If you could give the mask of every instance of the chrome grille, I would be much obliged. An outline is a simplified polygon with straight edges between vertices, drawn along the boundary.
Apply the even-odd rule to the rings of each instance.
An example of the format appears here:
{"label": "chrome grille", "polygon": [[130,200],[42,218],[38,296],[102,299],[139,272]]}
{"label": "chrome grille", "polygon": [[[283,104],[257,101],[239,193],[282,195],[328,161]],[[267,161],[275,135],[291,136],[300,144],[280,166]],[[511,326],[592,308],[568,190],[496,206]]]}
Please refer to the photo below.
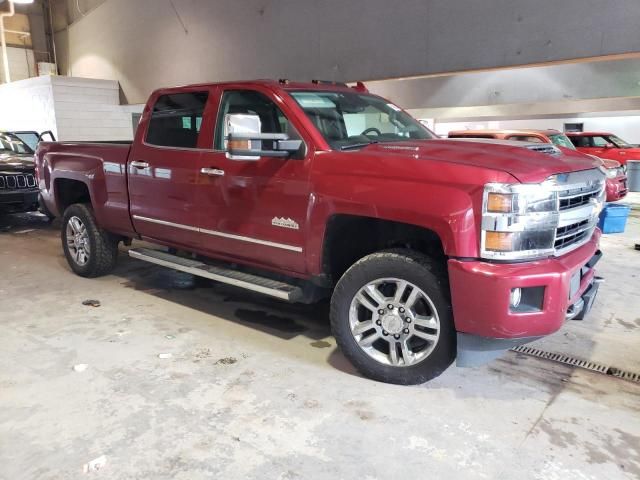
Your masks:
{"label": "chrome grille", "polygon": [[565,194],[565,196],[560,196],[559,201],[559,207],[561,211],[589,204],[592,199],[597,199],[600,193],[599,191],[590,191],[586,192],[583,192],[571,194]]}
{"label": "chrome grille", "polygon": [[556,176],[556,184],[555,188],[558,194],[559,220],[555,235],[554,248],[556,256],[564,254],[584,244],[589,241],[596,227],[601,209],[604,203],[605,175],[597,169]]}
{"label": "chrome grille", "polygon": [[36,180],[33,174],[0,174],[0,190],[17,190],[35,188],[36,186]]}

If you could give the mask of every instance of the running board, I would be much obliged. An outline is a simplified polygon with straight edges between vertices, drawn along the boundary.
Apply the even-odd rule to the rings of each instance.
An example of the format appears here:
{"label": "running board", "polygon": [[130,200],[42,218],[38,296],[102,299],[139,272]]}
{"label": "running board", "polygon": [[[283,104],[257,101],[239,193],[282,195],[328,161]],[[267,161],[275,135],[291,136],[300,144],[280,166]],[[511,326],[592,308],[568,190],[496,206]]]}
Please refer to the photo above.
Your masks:
{"label": "running board", "polygon": [[301,300],[303,292],[300,287],[275,280],[250,274],[227,268],[207,264],[199,261],[181,257],[157,250],[142,248],[136,248],[128,251],[130,257],[169,268],[249,290],[291,302]]}

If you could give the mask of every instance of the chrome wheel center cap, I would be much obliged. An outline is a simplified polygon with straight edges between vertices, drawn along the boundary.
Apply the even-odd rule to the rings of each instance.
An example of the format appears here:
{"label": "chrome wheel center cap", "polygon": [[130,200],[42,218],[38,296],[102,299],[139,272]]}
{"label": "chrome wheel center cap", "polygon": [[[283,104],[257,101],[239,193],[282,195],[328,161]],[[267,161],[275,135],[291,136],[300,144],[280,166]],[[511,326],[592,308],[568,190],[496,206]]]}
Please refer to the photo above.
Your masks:
{"label": "chrome wheel center cap", "polygon": [[398,315],[391,313],[384,315],[381,319],[382,328],[386,331],[393,335],[401,333],[403,329],[403,321]]}

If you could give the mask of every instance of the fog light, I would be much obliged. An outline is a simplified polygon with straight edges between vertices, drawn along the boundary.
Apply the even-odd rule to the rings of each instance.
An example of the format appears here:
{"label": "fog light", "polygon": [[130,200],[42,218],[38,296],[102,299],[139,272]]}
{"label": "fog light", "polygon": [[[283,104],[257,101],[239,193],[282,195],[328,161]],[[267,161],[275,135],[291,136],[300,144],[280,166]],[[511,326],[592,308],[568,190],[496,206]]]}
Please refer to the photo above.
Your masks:
{"label": "fog light", "polygon": [[510,306],[514,309],[516,309],[520,304],[522,296],[522,292],[521,288],[515,288],[511,290],[510,297]]}

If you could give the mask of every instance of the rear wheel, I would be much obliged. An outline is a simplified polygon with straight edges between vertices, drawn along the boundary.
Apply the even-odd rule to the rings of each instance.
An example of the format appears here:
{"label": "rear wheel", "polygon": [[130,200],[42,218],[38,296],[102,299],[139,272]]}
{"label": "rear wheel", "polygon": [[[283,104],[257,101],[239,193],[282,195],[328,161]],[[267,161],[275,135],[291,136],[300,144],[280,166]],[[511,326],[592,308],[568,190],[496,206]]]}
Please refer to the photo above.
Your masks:
{"label": "rear wheel", "polygon": [[370,255],[355,263],[340,279],[332,297],[331,316],[332,331],[342,351],[362,374],[373,379],[390,383],[405,384],[416,384],[425,382],[441,374],[452,362],[455,357],[455,336],[446,274],[439,269],[437,264],[422,254],[408,250],[393,250]]}
{"label": "rear wheel", "polygon": [[98,227],[96,223],[92,208],[86,204],[75,204],[70,206],[65,210],[62,223],[62,244],[67,261],[74,272],[82,277],[97,277],[109,273],[115,266],[117,259],[119,241],[117,237]]}

